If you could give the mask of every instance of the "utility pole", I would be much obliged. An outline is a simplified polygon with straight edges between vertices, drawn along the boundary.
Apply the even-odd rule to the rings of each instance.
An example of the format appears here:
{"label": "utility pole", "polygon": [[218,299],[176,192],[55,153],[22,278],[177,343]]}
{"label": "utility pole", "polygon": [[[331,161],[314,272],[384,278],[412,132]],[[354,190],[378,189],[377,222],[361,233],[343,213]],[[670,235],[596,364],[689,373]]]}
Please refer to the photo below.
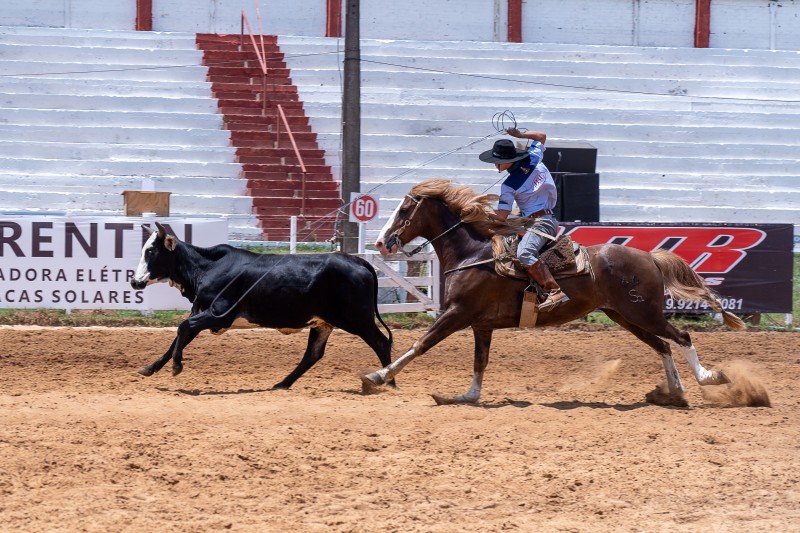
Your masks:
{"label": "utility pole", "polygon": [[[351,192],[360,192],[360,136],[361,132],[360,85],[360,0],[347,0],[346,11],[343,102],[342,100],[343,146],[341,173],[341,191],[343,205],[349,205]],[[358,223],[349,222],[349,217],[344,217],[342,225],[342,252],[358,253]]]}

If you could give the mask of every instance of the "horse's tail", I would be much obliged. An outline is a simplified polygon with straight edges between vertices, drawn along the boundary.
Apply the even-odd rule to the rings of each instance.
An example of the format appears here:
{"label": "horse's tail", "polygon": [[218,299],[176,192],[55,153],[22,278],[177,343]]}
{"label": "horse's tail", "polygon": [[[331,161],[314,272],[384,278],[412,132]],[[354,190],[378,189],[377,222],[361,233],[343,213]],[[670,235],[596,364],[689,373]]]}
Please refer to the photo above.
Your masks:
{"label": "horse's tail", "polygon": [[660,249],[651,252],[652,257],[664,278],[664,285],[669,291],[673,298],[687,300],[702,300],[708,302],[712,309],[722,315],[724,324],[733,329],[745,329],[746,325],[739,317],[723,309],[722,304],[716,294],[706,286],[704,279],[700,276],[679,256],[666,250]]}

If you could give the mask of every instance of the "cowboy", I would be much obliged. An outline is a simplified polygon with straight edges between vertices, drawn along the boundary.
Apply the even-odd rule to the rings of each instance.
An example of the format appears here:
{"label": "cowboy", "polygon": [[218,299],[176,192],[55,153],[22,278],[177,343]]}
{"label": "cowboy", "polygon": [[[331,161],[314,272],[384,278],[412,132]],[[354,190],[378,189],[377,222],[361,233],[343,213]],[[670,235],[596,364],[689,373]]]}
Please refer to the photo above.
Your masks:
{"label": "cowboy", "polygon": [[515,201],[520,211],[520,215],[529,219],[530,223],[524,224],[527,229],[518,246],[518,258],[528,274],[546,293],[546,298],[538,305],[541,312],[548,311],[569,300],[568,296],[564,294],[547,267],[539,258],[539,252],[548,240],[547,236],[555,237],[558,230],[558,223],[552,211],[557,201],[557,191],[555,183],[549,171],[541,161],[545,148],[546,134],[538,131],[528,131],[522,132],[516,128],[507,128],[507,133],[513,137],[532,141],[527,151],[519,151],[511,140],[502,139],[495,142],[493,148],[480,154],[480,161],[494,163],[499,172],[508,171],[509,175],[502,184],[498,207],[490,217],[498,221],[505,221],[508,217]]}

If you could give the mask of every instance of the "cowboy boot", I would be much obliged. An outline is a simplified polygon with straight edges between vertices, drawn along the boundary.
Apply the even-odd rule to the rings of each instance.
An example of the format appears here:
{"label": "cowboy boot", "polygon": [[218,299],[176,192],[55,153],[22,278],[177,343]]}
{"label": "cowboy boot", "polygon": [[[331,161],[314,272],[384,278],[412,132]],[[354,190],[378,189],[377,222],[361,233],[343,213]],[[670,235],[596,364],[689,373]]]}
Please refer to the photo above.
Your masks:
{"label": "cowboy boot", "polygon": [[562,291],[550,272],[547,266],[540,260],[525,269],[528,274],[547,294],[544,301],[539,304],[539,312],[545,312],[550,310],[562,303],[569,301],[569,297]]}

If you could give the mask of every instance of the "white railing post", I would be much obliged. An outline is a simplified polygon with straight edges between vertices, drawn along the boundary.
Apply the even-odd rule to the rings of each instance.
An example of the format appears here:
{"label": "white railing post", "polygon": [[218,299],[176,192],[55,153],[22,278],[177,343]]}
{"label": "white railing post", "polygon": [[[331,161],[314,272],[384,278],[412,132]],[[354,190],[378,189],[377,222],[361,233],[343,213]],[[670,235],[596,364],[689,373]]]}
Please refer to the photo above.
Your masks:
{"label": "white railing post", "polygon": [[290,253],[294,255],[297,251],[297,216],[290,216]]}
{"label": "white railing post", "polygon": [[[376,271],[382,272],[385,276],[379,277],[378,284],[379,288],[388,288],[399,289],[397,296],[397,303],[390,303],[378,304],[379,313],[428,312],[434,316],[439,313],[440,305],[438,295],[438,289],[441,285],[441,280],[438,279],[438,260],[434,254],[429,252],[420,254],[410,257],[405,257],[399,254],[393,256],[383,257],[375,252],[368,252],[360,255],[366,260],[372,264]],[[430,271],[423,275],[408,276],[408,261],[425,261],[431,264]],[[408,301],[407,295],[414,295],[414,301]],[[427,293],[419,289],[423,287],[427,289]],[[396,267],[388,263],[397,263]]]}
{"label": "white railing post", "polygon": [[366,223],[359,223],[358,228],[359,229],[358,236],[358,254],[364,254],[366,250]]}

